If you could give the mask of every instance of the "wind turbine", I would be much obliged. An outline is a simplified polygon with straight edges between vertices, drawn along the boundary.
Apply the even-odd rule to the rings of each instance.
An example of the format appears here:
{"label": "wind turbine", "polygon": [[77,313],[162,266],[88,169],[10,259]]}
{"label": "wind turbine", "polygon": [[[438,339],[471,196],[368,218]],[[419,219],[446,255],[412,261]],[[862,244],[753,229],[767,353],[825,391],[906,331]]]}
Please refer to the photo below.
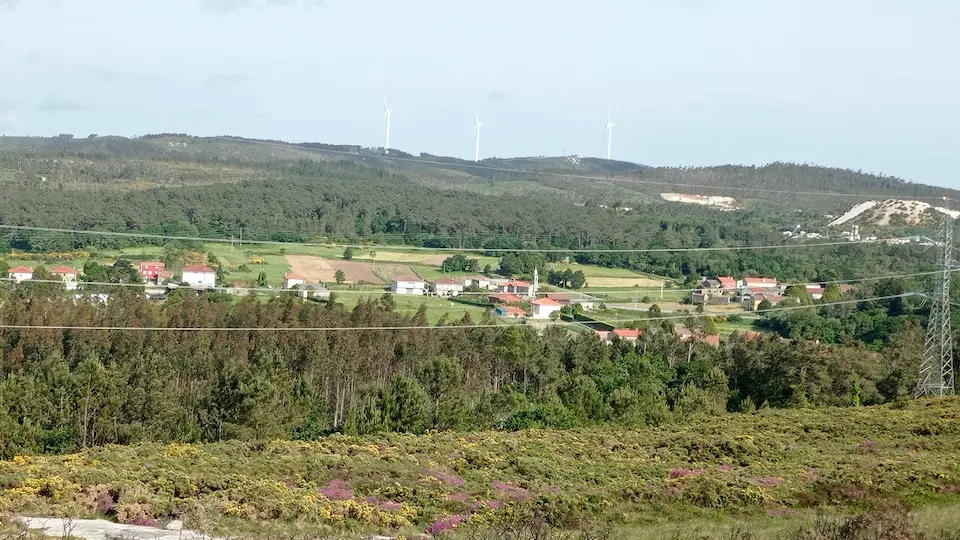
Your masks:
{"label": "wind turbine", "polygon": [[612,135],[614,124],[611,119],[611,109],[608,105],[608,119],[606,124],[607,138],[607,153],[606,157],[609,161],[612,157]]}
{"label": "wind turbine", "polygon": [[481,129],[483,124],[480,120],[478,115],[475,115],[475,131],[476,141],[475,158],[475,162],[479,162],[480,148],[480,139]]}
{"label": "wind turbine", "polygon": [[385,95],[384,97],[384,115],[386,122],[386,132],[385,151],[385,155],[389,155],[390,143],[390,138],[391,118],[394,111],[390,109]]}

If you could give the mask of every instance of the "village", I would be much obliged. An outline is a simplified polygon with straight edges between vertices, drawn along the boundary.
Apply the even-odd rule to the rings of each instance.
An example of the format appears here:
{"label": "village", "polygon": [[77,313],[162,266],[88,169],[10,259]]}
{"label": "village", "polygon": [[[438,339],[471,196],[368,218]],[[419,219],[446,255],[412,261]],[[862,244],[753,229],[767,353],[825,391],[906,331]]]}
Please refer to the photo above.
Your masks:
{"label": "village", "polygon": [[[429,304],[430,309],[445,311],[457,305],[490,313],[507,322],[565,320],[596,334],[609,344],[617,340],[636,342],[644,333],[632,323],[618,322],[616,318],[605,321],[612,313],[621,316],[632,312],[623,304],[606,305],[609,294],[594,295],[550,286],[541,287],[539,269],[535,269],[530,281],[487,274],[444,276],[426,279],[413,272],[393,276],[387,285],[344,285],[311,280],[296,271],[286,271],[278,288],[265,283],[254,287],[245,282],[218,279],[218,270],[208,264],[189,264],[173,272],[160,260],[145,260],[131,265],[144,282],[146,297],[157,300],[178,289],[192,290],[198,293],[217,292],[241,297],[259,291],[294,293],[302,299],[327,301],[338,291],[375,294],[379,291],[390,292],[406,305]],[[786,284],[773,277],[745,277],[717,276],[700,280],[686,296],[672,296],[681,303],[663,302],[666,318],[675,319],[689,312],[683,305],[696,306],[696,312],[704,312],[723,320],[731,314],[763,311],[796,297],[796,288],[801,287],[813,302],[824,298],[825,288],[823,283]],[[75,291],[76,300],[86,299],[106,303],[110,296],[101,291],[91,294],[79,294],[82,270],[66,265],[59,265],[46,271],[47,281],[63,281],[66,291]],[[691,323],[692,329],[682,325],[671,325],[676,336],[683,342],[700,342],[715,346],[720,346],[720,334]],[[17,283],[35,280],[35,269],[27,266],[14,266],[8,270],[8,281]],[[747,326],[726,331],[742,331],[752,338],[757,333]],[[853,288],[845,284],[838,287],[840,294]],[[636,317],[638,321],[651,317],[650,312]]]}

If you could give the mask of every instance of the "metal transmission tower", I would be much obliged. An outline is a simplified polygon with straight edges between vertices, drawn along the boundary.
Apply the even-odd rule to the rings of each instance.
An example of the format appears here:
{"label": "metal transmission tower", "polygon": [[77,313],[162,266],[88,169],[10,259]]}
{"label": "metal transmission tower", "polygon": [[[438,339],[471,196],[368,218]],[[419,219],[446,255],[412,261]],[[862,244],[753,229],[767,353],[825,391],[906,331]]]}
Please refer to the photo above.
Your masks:
{"label": "metal transmission tower", "polygon": [[933,296],[926,334],[918,384],[915,391],[915,397],[922,397],[950,395],[954,393],[954,374],[950,301],[950,277],[953,269],[952,246],[953,218],[944,214],[938,238],[942,243],[939,258],[940,272]]}

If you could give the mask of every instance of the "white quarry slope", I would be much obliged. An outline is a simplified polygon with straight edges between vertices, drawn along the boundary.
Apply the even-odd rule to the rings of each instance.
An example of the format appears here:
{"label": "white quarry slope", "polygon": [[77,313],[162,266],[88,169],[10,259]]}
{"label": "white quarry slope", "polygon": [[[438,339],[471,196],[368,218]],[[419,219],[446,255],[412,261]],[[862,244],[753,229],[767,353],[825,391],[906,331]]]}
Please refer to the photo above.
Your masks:
{"label": "white quarry slope", "polygon": [[836,226],[841,225],[859,216],[868,210],[869,210],[878,204],[878,201],[867,201],[858,204],[845,213],[828,224],[828,226]]}
{"label": "white quarry slope", "polygon": [[912,224],[917,224],[923,221],[924,216],[932,210],[948,215],[956,220],[960,215],[960,210],[952,210],[942,207],[937,207],[925,202],[914,200],[889,199],[882,201],[867,201],[857,204],[844,214],[830,222],[827,226],[838,226],[855,220],[866,221],[876,225],[888,225],[893,218],[899,218],[903,223]]}

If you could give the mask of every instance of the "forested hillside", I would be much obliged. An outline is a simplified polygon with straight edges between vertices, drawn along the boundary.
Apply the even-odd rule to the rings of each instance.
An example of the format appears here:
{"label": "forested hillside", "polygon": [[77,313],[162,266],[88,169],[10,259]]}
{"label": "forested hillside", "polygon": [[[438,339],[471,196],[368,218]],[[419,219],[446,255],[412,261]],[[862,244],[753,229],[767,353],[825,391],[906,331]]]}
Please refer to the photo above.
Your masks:
{"label": "forested hillside", "polygon": [[[497,172],[458,162],[458,172],[437,160],[409,161],[317,145],[297,146],[175,136],[155,136],[139,139],[100,137],[89,139],[0,139],[0,224],[160,235],[154,239],[8,230],[4,237],[12,249],[40,252],[120,247],[140,243],[164,243],[163,236],[239,237],[241,229],[248,240],[399,243],[417,246],[497,250],[508,248],[669,250],[795,244],[780,233],[800,224],[813,230],[825,224],[825,208],[850,204],[844,197],[791,196],[756,191],[743,211],[721,212],[707,207],[664,202],[656,196],[662,185],[636,184],[620,162],[610,164],[604,180],[512,173],[514,179],[486,175]],[[912,247],[842,246],[820,250],[748,252],[566,253],[577,260],[679,277],[721,273],[767,273],[784,279],[855,278],[881,272],[929,269],[930,254]],[[945,190],[847,171],[781,164],[762,167],[724,167],[697,169],[635,169],[642,179],[661,179],[677,190],[678,181],[759,189],[878,191],[905,196],[940,194]],[[540,162],[566,174],[588,166],[592,175],[608,163],[603,161],[552,159],[518,161],[528,169]],[[884,235],[898,233],[933,234],[925,224],[884,231]],[[631,200],[635,193],[644,201],[628,210],[614,208]],[[510,165],[505,161],[483,166]]]}
{"label": "forested hillside", "polygon": [[[594,158],[565,157],[489,158],[479,163],[425,154],[414,156],[394,149],[388,158],[381,149],[311,143],[297,144],[226,137],[200,138],[183,135],[152,135],[137,139],[91,136],[85,139],[63,136],[52,138],[26,138],[0,137],[0,170],[7,169],[1,178],[32,182],[42,177],[71,184],[101,184],[143,181],[152,184],[184,184],[271,178],[277,164],[301,159],[366,165],[367,169],[403,173],[412,180],[428,185],[508,194],[512,191],[532,191],[561,194],[575,201],[596,204],[636,204],[659,199],[659,194],[666,191],[727,195],[764,205],[831,213],[861,201],[856,197],[810,197],[809,191],[894,198],[959,197],[960,192],[857,171],[801,164],[777,163],[761,166],[727,165],[712,167],[653,167]],[[178,163],[212,166],[216,168],[173,166]]]}

